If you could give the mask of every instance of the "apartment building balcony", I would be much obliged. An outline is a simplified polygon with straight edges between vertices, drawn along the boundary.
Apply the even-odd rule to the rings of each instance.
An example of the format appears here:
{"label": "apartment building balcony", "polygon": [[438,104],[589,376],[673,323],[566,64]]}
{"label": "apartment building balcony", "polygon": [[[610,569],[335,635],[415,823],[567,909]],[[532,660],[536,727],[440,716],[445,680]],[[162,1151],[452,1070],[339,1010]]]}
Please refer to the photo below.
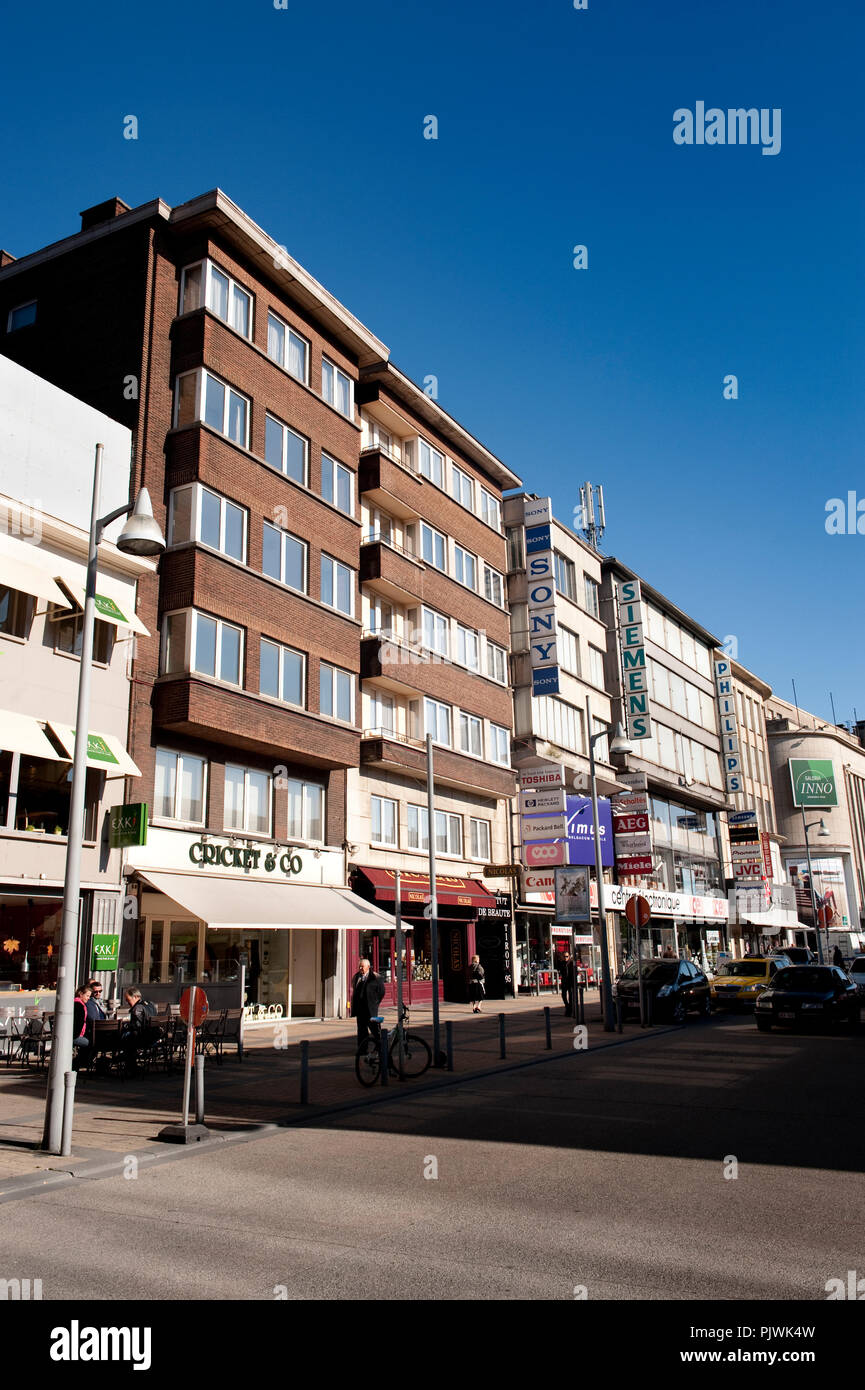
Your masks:
{"label": "apartment building balcony", "polygon": [[[433,770],[436,786],[449,786],[473,792],[485,798],[506,798],[514,795],[516,774],[509,768],[502,767],[440,747],[433,747]],[[363,730],[360,747],[360,766],[414,777],[426,782],[426,743],[385,729]]]}
{"label": "apartment building balcony", "polygon": [[426,567],[407,549],[373,531],[361,539],[359,579],[361,584],[397,603],[404,605],[413,605],[423,598],[425,571]]}
{"label": "apartment building balcony", "polygon": [[402,642],[389,634],[364,632],[361,642],[360,678],[408,697],[429,696],[490,720],[499,725],[511,728],[513,709],[510,690],[419,646]]}
{"label": "apartment building balcony", "polygon": [[323,769],[357,766],[359,761],[360,730],[340,725],[329,719],[287,708],[242,690],[235,690],[196,675],[183,675],[157,680],[152,697],[154,726],[196,738],[268,755],[277,762],[282,759]]}
{"label": "apartment building balcony", "polygon": [[408,521],[417,520],[422,514],[423,482],[415,466],[380,445],[373,445],[361,449],[358,473],[358,491],[369,501],[373,502],[392,515]]}

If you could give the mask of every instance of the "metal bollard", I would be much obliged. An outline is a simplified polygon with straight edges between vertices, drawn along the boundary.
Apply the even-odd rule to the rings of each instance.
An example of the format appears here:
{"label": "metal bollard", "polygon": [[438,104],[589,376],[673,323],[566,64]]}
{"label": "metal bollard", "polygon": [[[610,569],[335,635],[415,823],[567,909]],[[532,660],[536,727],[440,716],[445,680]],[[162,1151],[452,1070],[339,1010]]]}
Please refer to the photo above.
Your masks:
{"label": "metal bollard", "polygon": [[309,1041],[300,1041],[300,1104],[308,1104],[309,1096]]}
{"label": "metal bollard", "polygon": [[204,1056],[200,1054],[195,1057],[195,1079],[196,1101],[196,1123],[204,1126]]}
{"label": "metal bollard", "polygon": [[73,1121],[75,1091],[77,1075],[74,1071],[69,1071],[64,1074],[64,1099],[61,1136],[61,1156],[67,1156],[71,1154],[71,1141]]}
{"label": "metal bollard", "polygon": [[453,1026],[452,1021],[446,1021],[445,1027],[446,1031],[447,1072],[454,1072]]}
{"label": "metal bollard", "polygon": [[386,1087],[389,1083],[388,1050],[387,1032],[386,1027],[381,1027],[379,1040],[380,1060],[380,1069],[381,1085]]}
{"label": "metal bollard", "polygon": [[500,1058],[505,1060],[506,1056],[505,1018],[505,1013],[498,1014],[499,1026]]}
{"label": "metal bollard", "polygon": [[547,1050],[552,1050],[551,1020],[551,1010],[549,1006],[544,1006],[546,1041],[546,1046]]}

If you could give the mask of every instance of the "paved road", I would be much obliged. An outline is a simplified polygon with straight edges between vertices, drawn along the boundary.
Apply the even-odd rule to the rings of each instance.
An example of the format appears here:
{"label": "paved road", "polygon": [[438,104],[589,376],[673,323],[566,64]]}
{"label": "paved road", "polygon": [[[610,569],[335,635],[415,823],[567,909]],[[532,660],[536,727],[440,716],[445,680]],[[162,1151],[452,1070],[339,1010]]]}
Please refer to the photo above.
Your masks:
{"label": "paved road", "polygon": [[[85,1182],[3,1207],[3,1276],[42,1277],[45,1298],[271,1299],[284,1288],[289,1298],[354,1298],[373,1281],[383,1296],[506,1299],[522,1297],[571,1300],[580,1285],[591,1299],[825,1299],[825,1281],[865,1267],[865,1135],[861,1121],[865,1036],[759,1036],[749,1019],[722,1019],[587,1055],[582,1054],[343,1115],[124,1177]],[[85,1245],[99,1258],[81,1263]]]}

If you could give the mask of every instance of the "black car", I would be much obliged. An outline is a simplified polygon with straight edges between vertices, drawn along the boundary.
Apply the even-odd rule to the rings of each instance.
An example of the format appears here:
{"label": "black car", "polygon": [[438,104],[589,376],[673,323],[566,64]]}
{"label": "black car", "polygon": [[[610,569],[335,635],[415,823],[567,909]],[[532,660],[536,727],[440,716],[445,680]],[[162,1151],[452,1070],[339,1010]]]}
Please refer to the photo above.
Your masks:
{"label": "black car", "polygon": [[816,953],[805,947],[792,946],[783,948],[783,953],[790,961],[794,965],[806,965],[816,963],[818,959]]}
{"label": "black car", "polygon": [[808,1022],[828,1024],[845,1023],[852,1028],[859,1024],[861,999],[856,985],[845,971],[836,966],[800,965],[787,967],[777,972],[768,988],[759,995],[755,1005],[755,1018],[759,1031],[768,1031],[774,1026],[794,1026]]}
{"label": "black car", "polygon": [[[649,1016],[654,1022],[660,1020],[684,1023],[690,1010],[707,1017],[712,1013],[709,980],[691,961],[672,959],[652,959],[642,961],[643,986]],[[626,1015],[631,1010],[639,1011],[639,983],[635,961],[616,979],[613,991],[614,997],[621,1001]]]}

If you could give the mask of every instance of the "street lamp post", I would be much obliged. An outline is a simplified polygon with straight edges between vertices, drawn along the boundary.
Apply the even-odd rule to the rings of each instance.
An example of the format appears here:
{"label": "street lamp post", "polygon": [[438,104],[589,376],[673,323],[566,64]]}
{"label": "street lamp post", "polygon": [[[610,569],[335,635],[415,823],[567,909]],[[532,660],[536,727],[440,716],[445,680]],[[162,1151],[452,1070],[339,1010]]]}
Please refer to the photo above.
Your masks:
{"label": "street lamp post", "polygon": [[[603,871],[600,838],[599,815],[595,755],[595,745],[609,734],[610,730],[607,726],[593,735],[591,731],[590,698],[586,698],[586,714],[590,762],[590,774],[598,905],[602,979],[602,1005],[604,1031],[614,1032],[612,989],[605,908]],[[618,725],[609,749],[610,753],[628,753],[634,751],[620,724]]]}
{"label": "street lamp post", "polygon": [[130,515],[116,544],[122,552],[143,556],[158,555],[165,547],[165,539],[153,516],[148,491],[142,487],[133,506],[122,506],[102,518],[98,516],[101,488],[103,444],[96,445],[80,662],[60,943],[58,957],[57,986],[42,1146],[50,1154],[67,1155],[71,1150],[72,1087],[68,1087],[68,1111],[64,1125],[64,1097],[67,1090],[66,1076],[71,1072],[73,1045],[74,989],[80,913],[80,876],[83,836],[98,550],[105,528],[121,516]]}
{"label": "street lamp post", "polygon": [[[824,959],[816,901],[816,897],[809,841],[809,831],[819,825],[818,837],[827,839],[830,835],[823,818],[807,824],[805,820],[805,810],[804,805],[801,809],[809,877],[809,883],[813,917],[817,939],[819,961],[821,965],[825,963]],[[828,924],[827,925],[827,954],[829,945]]]}

